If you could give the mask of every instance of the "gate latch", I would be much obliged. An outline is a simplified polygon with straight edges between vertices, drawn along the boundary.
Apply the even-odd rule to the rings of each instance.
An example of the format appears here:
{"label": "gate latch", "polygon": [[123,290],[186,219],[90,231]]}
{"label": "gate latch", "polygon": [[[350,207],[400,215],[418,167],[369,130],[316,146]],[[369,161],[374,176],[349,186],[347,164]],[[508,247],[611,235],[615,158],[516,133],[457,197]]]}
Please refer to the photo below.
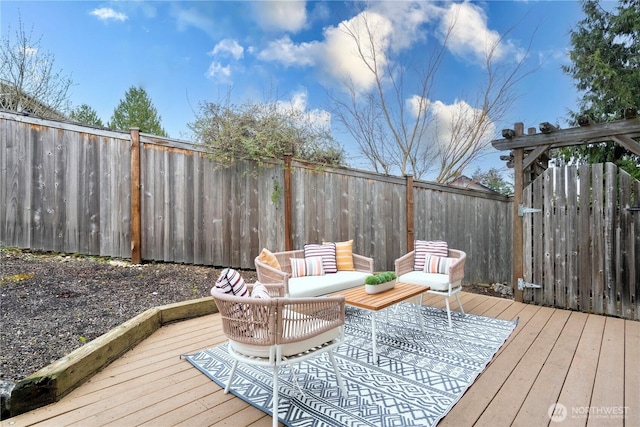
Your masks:
{"label": "gate latch", "polygon": [[522,204],[518,206],[518,216],[524,216],[524,214],[535,213],[543,212],[542,211],[542,209],[539,209],[526,207]]}
{"label": "gate latch", "polygon": [[520,290],[524,290],[525,288],[540,289],[543,287],[540,285],[524,281],[524,279],[522,278],[518,278],[518,289]]}

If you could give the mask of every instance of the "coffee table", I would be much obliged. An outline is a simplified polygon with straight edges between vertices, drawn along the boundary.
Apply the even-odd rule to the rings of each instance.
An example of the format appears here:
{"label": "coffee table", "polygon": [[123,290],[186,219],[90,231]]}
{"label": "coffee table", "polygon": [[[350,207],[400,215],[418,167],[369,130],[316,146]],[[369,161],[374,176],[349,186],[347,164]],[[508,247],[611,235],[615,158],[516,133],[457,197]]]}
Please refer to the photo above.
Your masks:
{"label": "coffee table", "polygon": [[[371,322],[372,336],[373,358],[376,364],[378,362],[377,347],[376,312],[421,294],[430,289],[428,286],[415,285],[401,282],[397,282],[394,288],[377,294],[370,294],[366,293],[364,285],[331,294],[333,296],[344,296],[346,304],[364,309],[370,312]],[[417,303],[415,306],[421,330],[423,330],[423,323]]]}

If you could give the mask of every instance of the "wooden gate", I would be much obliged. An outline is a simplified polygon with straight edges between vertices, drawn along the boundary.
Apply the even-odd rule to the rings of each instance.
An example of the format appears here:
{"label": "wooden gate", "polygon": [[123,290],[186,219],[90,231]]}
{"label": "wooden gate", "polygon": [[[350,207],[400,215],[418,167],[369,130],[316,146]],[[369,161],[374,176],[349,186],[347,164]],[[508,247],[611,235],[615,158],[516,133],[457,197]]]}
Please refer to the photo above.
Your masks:
{"label": "wooden gate", "polygon": [[523,279],[518,281],[525,301],[535,304],[577,310],[589,313],[605,314],[630,319],[640,319],[640,196],[640,182],[613,164],[602,164],[549,168],[523,190],[523,203],[519,210],[523,223]]}

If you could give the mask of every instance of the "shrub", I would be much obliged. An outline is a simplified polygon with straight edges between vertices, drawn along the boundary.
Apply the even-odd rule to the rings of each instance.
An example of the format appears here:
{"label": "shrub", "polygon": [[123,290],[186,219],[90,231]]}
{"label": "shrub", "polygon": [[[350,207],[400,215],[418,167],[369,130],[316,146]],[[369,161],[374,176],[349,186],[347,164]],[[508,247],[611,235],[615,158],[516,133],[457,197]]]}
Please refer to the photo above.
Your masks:
{"label": "shrub", "polygon": [[376,285],[394,280],[396,276],[394,272],[383,272],[370,276],[368,276],[365,280],[365,284],[370,285]]}

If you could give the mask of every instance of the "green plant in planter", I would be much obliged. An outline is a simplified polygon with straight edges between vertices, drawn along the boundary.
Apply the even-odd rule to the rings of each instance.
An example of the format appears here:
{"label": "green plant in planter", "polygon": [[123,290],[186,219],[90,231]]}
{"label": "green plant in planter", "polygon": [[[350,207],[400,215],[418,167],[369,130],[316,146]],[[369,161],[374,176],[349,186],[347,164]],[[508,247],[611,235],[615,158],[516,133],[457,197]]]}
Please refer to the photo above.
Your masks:
{"label": "green plant in planter", "polygon": [[394,272],[384,272],[369,276],[365,280],[365,285],[376,285],[388,282],[396,279],[396,276]]}

